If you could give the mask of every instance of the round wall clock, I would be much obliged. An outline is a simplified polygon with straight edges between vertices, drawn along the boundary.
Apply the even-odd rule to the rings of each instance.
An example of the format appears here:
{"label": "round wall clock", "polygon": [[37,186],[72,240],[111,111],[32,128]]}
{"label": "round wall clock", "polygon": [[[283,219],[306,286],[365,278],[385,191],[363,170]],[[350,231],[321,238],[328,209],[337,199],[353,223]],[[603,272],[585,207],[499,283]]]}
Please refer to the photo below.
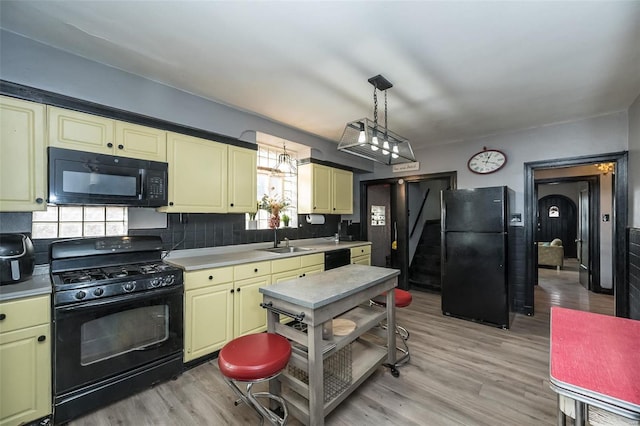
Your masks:
{"label": "round wall clock", "polygon": [[505,154],[499,150],[491,149],[487,149],[485,146],[484,150],[473,155],[468,161],[467,165],[470,171],[479,174],[487,174],[495,172],[501,169],[506,163],[507,159]]}

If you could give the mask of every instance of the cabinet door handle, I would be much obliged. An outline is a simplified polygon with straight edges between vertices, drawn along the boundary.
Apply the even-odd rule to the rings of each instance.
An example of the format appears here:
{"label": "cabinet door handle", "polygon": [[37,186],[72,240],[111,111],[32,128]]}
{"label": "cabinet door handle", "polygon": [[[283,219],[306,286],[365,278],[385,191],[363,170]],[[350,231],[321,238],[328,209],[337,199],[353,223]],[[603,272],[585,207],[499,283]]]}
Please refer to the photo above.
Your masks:
{"label": "cabinet door handle", "polygon": [[175,204],[173,202],[169,202],[169,205],[172,206]]}
{"label": "cabinet door handle", "polygon": [[232,292],[232,294],[236,291],[232,288],[230,291],[231,294]]}
{"label": "cabinet door handle", "polygon": [[334,206],[333,210],[335,211],[336,209]]}
{"label": "cabinet door handle", "polygon": [[231,203],[230,206],[233,207],[234,205],[234,203]]}
{"label": "cabinet door handle", "polygon": [[108,144],[107,142],[107,147],[110,148],[114,147],[113,146],[113,143],[109,142]]}
{"label": "cabinet door handle", "polygon": [[256,274],[258,272],[258,268],[255,268],[254,271]]}
{"label": "cabinet door handle", "polygon": [[122,150],[123,148],[124,150],[124,146],[121,144],[119,144],[118,147],[118,149]]}
{"label": "cabinet door handle", "polygon": [[43,198],[39,197],[37,198],[35,199],[37,200],[35,200],[37,204],[42,204],[44,202]]}
{"label": "cabinet door handle", "polygon": [[235,291],[240,292],[241,290],[241,288],[237,288],[237,290]]}
{"label": "cabinet door handle", "polygon": [[42,335],[37,338],[38,342],[44,342],[46,340],[46,336]]}
{"label": "cabinet door handle", "polygon": [[0,320],[5,320],[6,318],[6,314],[2,313],[0,313]]}
{"label": "cabinet door handle", "polygon": [[214,279],[213,278],[213,276],[211,275],[207,278],[210,280]]}
{"label": "cabinet door handle", "polygon": [[314,211],[317,207],[315,206],[313,207]]}

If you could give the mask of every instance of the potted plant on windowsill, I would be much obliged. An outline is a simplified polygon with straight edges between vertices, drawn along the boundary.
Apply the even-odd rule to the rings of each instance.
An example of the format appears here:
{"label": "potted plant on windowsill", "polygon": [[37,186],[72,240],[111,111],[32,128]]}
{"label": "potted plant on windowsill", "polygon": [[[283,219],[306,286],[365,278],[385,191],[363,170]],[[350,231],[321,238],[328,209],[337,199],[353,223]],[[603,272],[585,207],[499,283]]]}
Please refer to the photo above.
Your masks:
{"label": "potted plant on windowsill", "polygon": [[283,214],[281,217],[283,224],[284,222],[284,227],[288,227],[289,226],[290,218],[287,214]]}
{"label": "potted plant on windowsill", "polygon": [[288,206],[289,202],[283,198],[279,198],[277,195],[271,196],[265,194],[262,198],[259,204],[259,208],[266,211],[270,214],[269,223],[269,227],[272,229],[278,228],[280,225],[280,214],[281,210]]}
{"label": "potted plant on windowsill", "polygon": [[260,204],[258,201],[257,205],[256,210],[255,212],[250,212],[248,213],[249,217],[248,225],[248,229],[257,229],[257,221],[256,219],[257,211],[260,207],[259,208]]}

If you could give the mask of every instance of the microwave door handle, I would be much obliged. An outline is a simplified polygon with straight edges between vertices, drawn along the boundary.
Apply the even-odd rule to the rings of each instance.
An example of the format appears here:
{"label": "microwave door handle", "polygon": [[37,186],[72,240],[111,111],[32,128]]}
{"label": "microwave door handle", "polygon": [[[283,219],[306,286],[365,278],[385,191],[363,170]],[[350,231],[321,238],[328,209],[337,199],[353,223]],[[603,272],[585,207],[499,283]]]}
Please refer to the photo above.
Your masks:
{"label": "microwave door handle", "polygon": [[138,193],[138,200],[140,200],[141,201],[146,190],[146,185],[145,187],[146,179],[146,170],[144,169],[139,169],[140,187]]}

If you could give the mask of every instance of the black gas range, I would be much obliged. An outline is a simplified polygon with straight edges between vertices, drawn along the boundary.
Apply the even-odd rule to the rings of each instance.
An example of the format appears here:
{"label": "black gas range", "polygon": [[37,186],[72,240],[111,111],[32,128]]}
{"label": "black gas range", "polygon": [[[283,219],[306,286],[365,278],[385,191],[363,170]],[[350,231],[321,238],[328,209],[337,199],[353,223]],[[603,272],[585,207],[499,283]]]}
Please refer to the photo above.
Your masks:
{"label": "black gas range", "polygon": [[65,422],[180,374],[183,368],[183,270],[162,262],[162,242],[159,237],[143,236],[121,237],[88,238],[53,242],[50,248],[50,267],[53,287],[54,369],[54,423]]}

